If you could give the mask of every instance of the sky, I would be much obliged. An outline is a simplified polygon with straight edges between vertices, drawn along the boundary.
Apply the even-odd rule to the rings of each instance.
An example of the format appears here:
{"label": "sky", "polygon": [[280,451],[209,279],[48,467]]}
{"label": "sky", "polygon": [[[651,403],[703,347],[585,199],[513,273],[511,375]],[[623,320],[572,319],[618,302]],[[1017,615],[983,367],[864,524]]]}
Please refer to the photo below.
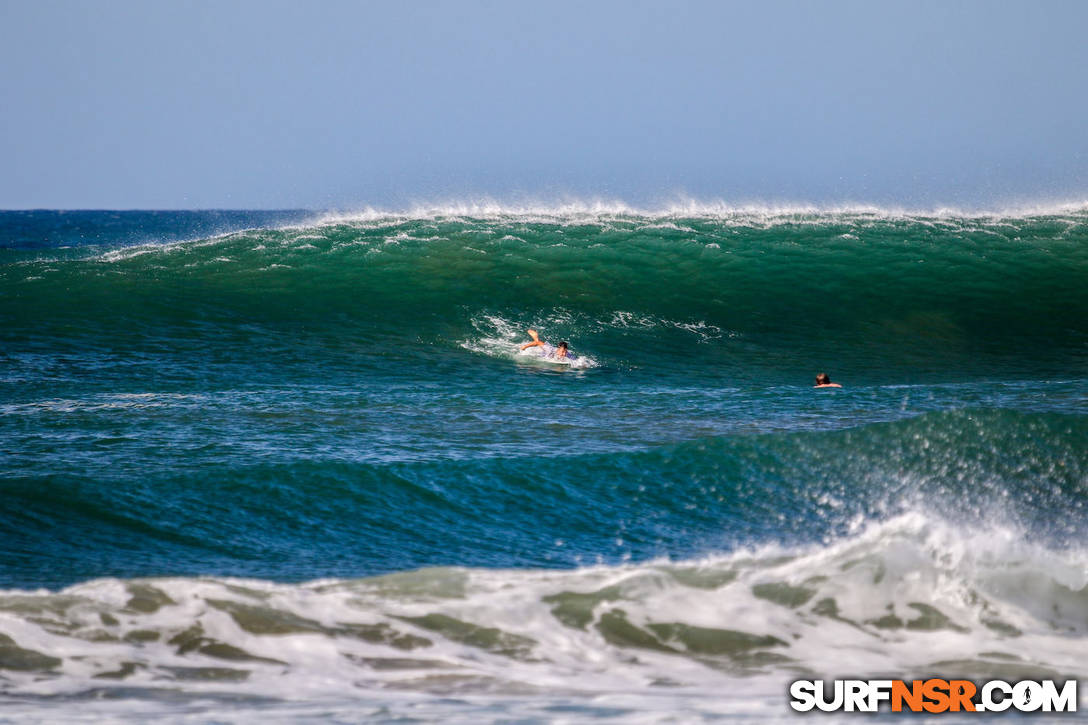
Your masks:
{"label": "sky", "polygon": [[488,198],[501,201],[621,200],[644,207],[686,198],[741,203],[871,203],[916,208],[950,205],[972,207],[1088,199],[1088,1],[1028,1],[613,1],[279,2],[272,0],[58,2],[54,0],[0,0],[0,208],[390,208]]}

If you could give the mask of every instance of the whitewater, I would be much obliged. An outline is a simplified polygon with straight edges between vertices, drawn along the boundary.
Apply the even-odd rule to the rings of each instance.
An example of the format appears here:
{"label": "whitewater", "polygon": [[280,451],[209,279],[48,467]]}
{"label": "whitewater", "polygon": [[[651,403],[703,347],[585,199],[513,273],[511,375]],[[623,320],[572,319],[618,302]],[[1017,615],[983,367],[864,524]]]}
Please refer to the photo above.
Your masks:
{"label": "whitewater", "polygon": [[[654,210],[579,200],[557,205],[431,204],[403,212],[0,212],[0,721],[395,721],[789,721],[788,682],[800,678],[1082,679],[1088,670],[1088,207],[1082,202],[997,210],[678,204]],[[552,343],[568,339],[580,363],[563,367],[516,353],[530,326]],[[813,390],[815,373],[827,371],[842,389]]]}

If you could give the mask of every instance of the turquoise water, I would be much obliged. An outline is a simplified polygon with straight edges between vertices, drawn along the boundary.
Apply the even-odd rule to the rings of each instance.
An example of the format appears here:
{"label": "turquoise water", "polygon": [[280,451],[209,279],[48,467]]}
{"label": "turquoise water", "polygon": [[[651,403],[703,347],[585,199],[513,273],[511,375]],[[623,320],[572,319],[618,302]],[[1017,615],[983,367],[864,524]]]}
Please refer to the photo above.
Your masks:
{"label": "turquoise water", "polygon": [[[200,698],[230,698],[239,719],[268,707],[289,719],[328,712],[432,718],[632,717],[635,712],[786,717],[781,680],[796,671],[977,676],[1006,671],[1082,675],[1088,611],[1088,211],[1081,208],[986,216],[948,213],[690,208],[659,212],[573,207],[564,209],[453,208],[407,214],[322,215],[303,212],[0,212],[0,532],[0,690],[23,715],[66,714],[105,694],[121,714],[201,716]],[[548,341],[569,340],[580,364],[569,369],[515,354],[531,325]],[[812,379],[823,370],[844,388],[813,391]]]}

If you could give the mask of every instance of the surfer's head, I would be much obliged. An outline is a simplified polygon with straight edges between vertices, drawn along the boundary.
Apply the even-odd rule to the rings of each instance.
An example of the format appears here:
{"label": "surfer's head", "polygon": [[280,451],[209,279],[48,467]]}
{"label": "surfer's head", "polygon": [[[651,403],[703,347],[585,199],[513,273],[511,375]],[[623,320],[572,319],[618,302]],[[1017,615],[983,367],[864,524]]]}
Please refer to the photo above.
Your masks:
{"label": "surfer's head", "polygon": [[562,341],[557,345],[556,355],[561,358],[566,356],[568,352],[568,341]]}
{"label": "surfer's head", "polygon": [[820,372],[816,377],[816,385],[827,385],[831,383],[829,376],[825,373]]}

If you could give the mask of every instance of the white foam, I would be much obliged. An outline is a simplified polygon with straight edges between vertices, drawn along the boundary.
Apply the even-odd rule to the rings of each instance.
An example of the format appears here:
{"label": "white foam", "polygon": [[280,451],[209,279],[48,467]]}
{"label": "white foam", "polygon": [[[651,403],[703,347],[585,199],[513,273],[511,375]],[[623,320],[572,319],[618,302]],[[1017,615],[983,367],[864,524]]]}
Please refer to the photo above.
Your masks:
{"label": "white foam", "polygon": [[579,315],[558,307],[542,317],[528,322],[508,320],[498,315],[486,314],[476,316],[470,321],[477,334],[459,343],[462,348],[493,357],[518,360],[533,359],[533,353],[527,356],[518,354],[518,346],[528,340],[525,331],[528,326],[536,326],[542,330],[559,328],[572,331],[566,336],[574,340],[575,353],[579,355],[577,364],[571,367],[598,367],[603,363],[601,358],[585,355],[582,348],[591,346],[594,340],[602,339],[618,330],[675,329],[691,334],[701,343],[726,338],[737,338],[739,334],[697,319],[673,320],[622,310],[616,310],[600,318]]}
{"label": "white foam", "polygon": [[[525,332],[529,325],[511,321],[497,315],[481,315],[471,321],[477,335],[460,342],[461,347],[472,352],[492,357],[551,366],[558,362],[541,356],[532,349],[528,351],[519,351],[519,345],[529,340]],[[597,367],[601,364],[597,359],[579,350],[574,353],[578,356],[568,363],[557,363],[573,369],[587,369]],[[547,326],[568,325],[571,321],[570,314],[562,310],[558,310],[543,320],[534,324]]]}
{"label": "white foam", "polygon": [[[464,715],[464,702],[486,704],[503,717],[527,717],[545,704],[565,703],[579,713],[612,702],[625,721],[637,713],[666,714],[675,706],[692,716],[788,713],[784,687],[798,668],[824,676],[976,675],[981,672],[1088,674],[1088,552],[1082,549],[1054,550],[1030,542],[1023,532],[1003,527],[969,530],[916,511],[883,522],[859,523],[857,534],[829,544],[800,547],[767,546],[692,560],[591,567],[570,571],[530,570],[434,569],[352,581],[326,580],[297,585],[223,578],[90,581],[58,592],[0,591],[0,630],[25,649],[64,659],[55,671],[5,672],[7,695],[53,697],[112,686],[98,676],[135,663],[112,707],[155,713],[156,691],[164,686],[202,697],[224,694],[244,698],[273,698],[285,714],[313,704],[399,707],[405,692],[440,717]],[[175,680],[177,668],[226,668],[249,672],[244,681]],[[43,700],[37,714],[79,715],[80,701]],[[170,598],[153,611],[127,602],[141,588]],[[183,648],[177,636],[198,627],[200,642],[235,649]],[[157,714],[170,714],[176,705],[162,701]],[[730,648],[729,637],[753,641]],[[637,637],[659,644],[641,646]]]}
{"label": "white foam", "polygon": [[[597,198],[507,202],[492,198],[418,203],[404,208],[365,206],[355,209],[316,211],[303,221],[273,226],[236,230],[193,239],[146,242],[100,252],[92,258],[102,262],[118,263],[149,254],[164,254],[216,245],[269,232],[290,232],[276,243],[301,250],[314,248],[306,240],[322,239],[321,228],[346,225],[385,231],[386,243],[447,240],[439,224],[455,224],[482,234],[502,231],[504,240],[515,239],[504,230],[489,227],[513,224],[543,224],[559,226],[593,226],[605,231],[620,229],[627,231],[674,231],[698,235],[698,229],[682,221],[704,221],[735,228],[771,228],[782,225],[799,226],[849,225],[860,228],[875,224],[898,221],[968,233],[1002,234],[1002,228],[1015,232],[1022,222],[1040,218],[1075,229],[1088,223],[1088,198],[1037,202],[1022,202],[992,207],[947,206],[913,207],[856,202],[824,203],[756,201],[736,202],[679,197],[658,204],[636,205],[621,200]],[[58,260],[46,255],[12,264],[35,265]],[[420,221],[436,234],[421,236],[414,233]],[[360,244],[356,241],[338,242],[333,249]],[[250,248],[251,252],[267,248],[263,242]],[[412,231],[399,228],[411,224]],[[718,246],[714,241],[707,248]]]}
{"label": "white foam", "polygon": [[693,230],[674,222],[679,219],[703,219],[761,224],[841,221],[845,219],[978,220],[990,221],[1067,215],[1082,216],[1088,212],[1088,199],[1074,199],[1040,202],[1021,202],[994,207],[937,205],[930,207],[913,207],[856,202],[829,203],[785,202],[734,202],[680,197],[668,202],[641,206],[614,199],[598,198],[511,202],[486,197],[478,199],[423,202],[400,208],[386,208],[367,206],[352,210],[329,211],[317,217],[314,223],[323,225],[441,219],[464,222],[471,219],[500,220],[515,218],[525,222],[578,223],[603,223],[627,218],[647,220],[647,229]]}

